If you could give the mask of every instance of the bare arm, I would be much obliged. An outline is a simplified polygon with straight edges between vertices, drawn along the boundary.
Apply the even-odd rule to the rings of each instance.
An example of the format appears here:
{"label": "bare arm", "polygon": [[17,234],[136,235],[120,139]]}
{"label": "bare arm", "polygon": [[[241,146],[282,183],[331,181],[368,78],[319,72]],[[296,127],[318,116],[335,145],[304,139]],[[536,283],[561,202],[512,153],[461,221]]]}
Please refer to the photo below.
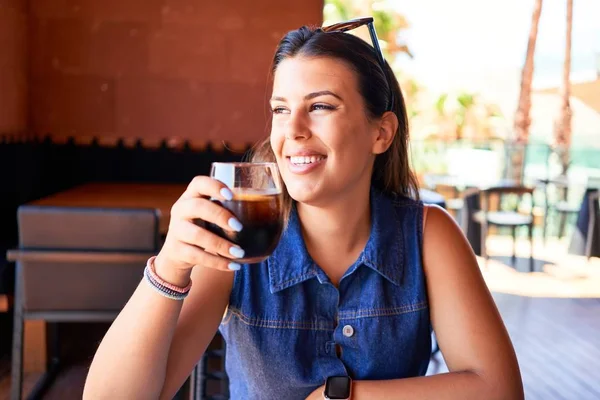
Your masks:
{"label": "bare arm", "polygon": [[[484,281],[471,248],[459,228],[443,209],[430,206],[424,235],[423,254],[430,308],[431,318],[438,342],[450,372],[433,376],[382,381],[356,381],[353,387],[352,400],[405,399],[431,399],[446,400],[485,399],[489,400],[512,399],[518,400],[524,398],[522,383],[515,352],[497,309]],[[317,389],[310,398],[322,398],[322,389]]]}
{"label": "bare arm", "polygon": [[215,223],[227,229],[232,213],[205,199],[206,195],[221,199],[222,183],[201,176],[192,182],[186,192],[173,206],[169,230],[165,244],[155,261],[156,273],[166,281],[179,286],[186,286],[191,277],[193,284],[189,296],[182,302],[161,296],[145,282],[141,282],[137,289],[110,328],[99,346],[89,371],[84,390],[83,399],[141,399],[172,398],[203,353],[216,331],[228,302],[234,276],[229,269],[232,256],[229,252],[232,244],[190,222],[197,218]]}
{"label": "bare arm", "polygon": [[216,332],[221,321],[228,303],[234,275],[230,273],[207,268],[194,268],[193,277],[194,285],[199,284],[192,291],[184,303],[174,335],[168,357],[165,377],[160,399],[171,399],[184,382],[205,351]]}
{"label": "bare arm", "polygon": [[193,270],[194,284],[189,296],[184,302],[168,299],[159,295],[144,282],[140,284],[132,297],[112,325],[103,340],[92,363],[85,386],[84,399],[147,398],[160,398],[172,398],[183,383],[209,344],[217,329],[226,307],[234,274],[201,267]]}

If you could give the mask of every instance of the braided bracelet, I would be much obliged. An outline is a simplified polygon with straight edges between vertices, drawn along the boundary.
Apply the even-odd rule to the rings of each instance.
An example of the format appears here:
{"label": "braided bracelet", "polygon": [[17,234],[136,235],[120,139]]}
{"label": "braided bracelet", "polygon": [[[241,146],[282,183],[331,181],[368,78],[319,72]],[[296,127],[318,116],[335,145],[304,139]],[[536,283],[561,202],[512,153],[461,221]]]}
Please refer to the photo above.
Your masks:
{"label": "braided bracelet", "polygon": [[192,283],[191,281],[186,287],[180,287],[167,282],[162,279],[156,274],[154,262],[157,256],[152,256],[148,261],[146,267],[149,271],[150,276],[159,284],[176,292],[181,293],[186,293],[190,290]]}
{"label": "braided bracelet", "polygon": [[158,284],[157,282],[153,280],[148,272],[148,268],[145,268],[144,277],[145,281],[149,284],[149,286],[162,296],[174,300],[183,300],[187,297],[188,293],[182,294],[171,290]]}
{"label": "braided bracelet", "polygon": [[183,294],[173,291],[161,285],[152,278],[148,272],[147,267],[144,272],[144,277],[147,283],[157,292],[163,296],[175,300],[182,300],[186,298],[188,294],[187,293]]}
{"label": "braided bracelet", "polygon": [[144,269],[144,277],[146,282],[156,291],[163,296],[175,300],[183,300],[188,296],[191,286],[191,282],[184,288],[169,283],[161,279],[154,270],[154,263],[155,255],[149,259],[145,268]]}

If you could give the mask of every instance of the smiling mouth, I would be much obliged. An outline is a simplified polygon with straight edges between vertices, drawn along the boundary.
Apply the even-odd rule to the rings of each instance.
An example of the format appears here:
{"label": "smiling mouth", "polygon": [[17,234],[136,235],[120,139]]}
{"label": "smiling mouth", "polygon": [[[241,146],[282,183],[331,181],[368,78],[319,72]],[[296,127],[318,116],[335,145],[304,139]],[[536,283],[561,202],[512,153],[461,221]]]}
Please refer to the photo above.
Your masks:
{"label": "smiling mouth", "polygon": [[288,157],[291,163],[295,165],[308,165],[320,162],[326,159],[328,157],[324,156],[291,156],[289,157]]}

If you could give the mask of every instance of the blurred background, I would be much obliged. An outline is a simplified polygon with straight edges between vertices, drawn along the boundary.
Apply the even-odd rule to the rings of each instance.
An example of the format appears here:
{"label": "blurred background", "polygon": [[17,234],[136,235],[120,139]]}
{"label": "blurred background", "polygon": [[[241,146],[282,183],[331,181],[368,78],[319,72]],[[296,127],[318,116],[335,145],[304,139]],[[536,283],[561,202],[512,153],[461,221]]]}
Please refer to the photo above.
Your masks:
{"label": "blurred background", "polygon": [[[307,0],[300,2],[225,0],[0,0],[0,289],[0,400],[24,398],[79,399],[90,360],[102,335],[139,280],[146,255],[156,253],[167,229],[170,206],[193,176],[208,173],[211,161],[240,161],[255,142],[268,135],[269,69],[275,46],[285,32],[303,25],[324,25],[372,14],[381,46],[403,89],[411,125],[411,161],[418,175],[422,201],[445,207],[455,218],[471,244],[517,350],[528,399],[600,399],[600,297],[600,25],[598,0],[453,0]],[[223,344],[218,334],[178,398],[227,398],[227,377],[223,370]],[[151,209],[144,231],[127,231],[125,221]],[[429,374],[447,372],[442,352],[434,345]],[[368,40],[367,28],[351,32]],[[143,247],[131,238],[148,236]],[[102,239],[119,236],[120,245]],[[92,225],[96,236],[86,239]],[[122,222],[116,230],[112,218]]]}

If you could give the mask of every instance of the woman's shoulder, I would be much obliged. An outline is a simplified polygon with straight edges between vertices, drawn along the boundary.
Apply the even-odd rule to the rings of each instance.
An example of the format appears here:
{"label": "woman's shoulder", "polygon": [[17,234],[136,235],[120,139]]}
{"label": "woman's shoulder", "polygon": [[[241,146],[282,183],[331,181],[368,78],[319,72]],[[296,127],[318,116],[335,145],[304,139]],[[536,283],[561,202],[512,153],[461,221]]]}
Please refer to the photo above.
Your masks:
{"label": "woman's shoulder", "polygon": [[442,240],[452,243],[457,243],[464,240],[462,231],[452,216],[445,209],[438,205],[432,204],[423,204],[422,222],[423,238],[430,242]]}

